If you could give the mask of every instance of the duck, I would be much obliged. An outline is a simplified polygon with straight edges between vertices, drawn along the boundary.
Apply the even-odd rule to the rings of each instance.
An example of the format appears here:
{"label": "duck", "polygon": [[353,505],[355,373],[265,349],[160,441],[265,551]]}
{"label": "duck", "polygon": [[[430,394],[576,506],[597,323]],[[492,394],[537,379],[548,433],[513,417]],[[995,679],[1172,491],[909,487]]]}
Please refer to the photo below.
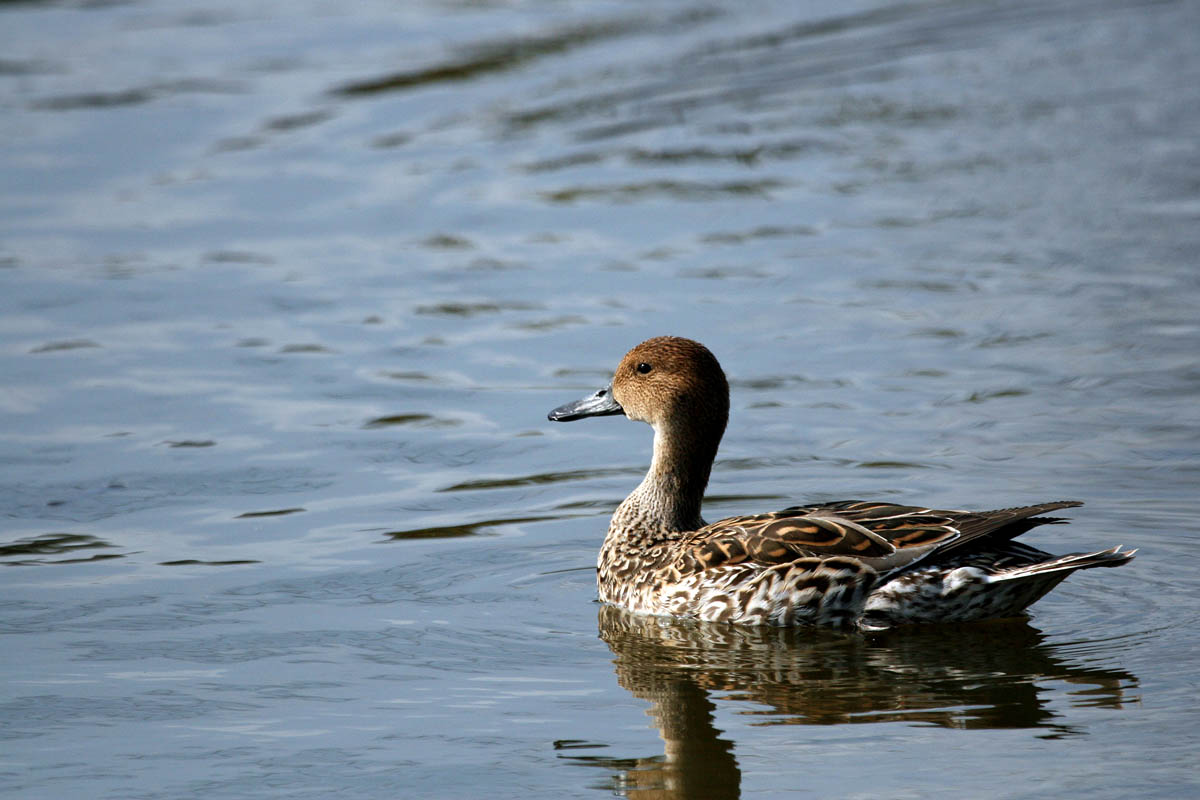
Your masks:
{"label": "duck", "polygon": [[729,384],[717,359],[703,344],[683,337],[661,336],[641,342],[625,354],[607,387],[549,411],[548,419],[559,423],[614,414],[650,424],[654,432],[652,458],[644,479],[615,509],[596,562],[599,600],[634,613],[741,625],[810,626],[870,631],[930,623],[963,623],[1018,616],[1076,570],[1125,565],[1137,552],[1122,547],[1056,556],[1014,540],[1035,527],[1067,521],[1046,513],[1083,505],[1077,500],[1064,500],[986,511],[946,510],[876,501],[853,500],[793,506],[778,511],[731,517],[709,524],[700,516],[703,496],[729,416]]}

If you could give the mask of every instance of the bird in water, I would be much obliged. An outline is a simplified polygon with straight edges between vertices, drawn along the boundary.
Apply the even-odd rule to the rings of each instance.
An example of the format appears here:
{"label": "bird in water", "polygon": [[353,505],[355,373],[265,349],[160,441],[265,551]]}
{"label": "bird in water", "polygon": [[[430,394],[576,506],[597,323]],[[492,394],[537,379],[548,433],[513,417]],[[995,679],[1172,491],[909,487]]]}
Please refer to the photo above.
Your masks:
{"label": "bird in water", "polygon": [[728,380],[714,355],[700,343],[680,337],[654,337],[636,346],[623,357],[608,387],[549,412],[548,419],[563,422],[594,416],[619,415],[650,424],[654,430],[653,459],[643,482],[616,508],[598,558],[599,599],[634,612],[750,625],[819,626],[877,630],[905,624],[965,622],[1018,615],[1075,570],[1125,565],[1137,552],[1120,548],[1056,556],[1013,540],[1035,526],[1064,520],[1039,515],[1082,504],[1077,501],[1060,501],[989,511],[944,510],[867,501],[845,501],[793,507],[774,512],[732,517],[708,524],[700,517],[703,494],[729,416]]}

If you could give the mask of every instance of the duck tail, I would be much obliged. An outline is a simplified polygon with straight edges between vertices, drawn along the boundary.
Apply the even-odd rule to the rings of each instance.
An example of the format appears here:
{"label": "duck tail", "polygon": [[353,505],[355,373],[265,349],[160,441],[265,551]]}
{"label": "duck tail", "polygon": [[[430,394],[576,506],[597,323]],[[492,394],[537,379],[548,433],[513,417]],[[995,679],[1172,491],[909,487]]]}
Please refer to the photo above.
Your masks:
{"label": "duck tail", "polygon": [[1049,560],[1010,569],[992,577],[997,582],[1027,579],[1039,576],[1044,576],[1054,573],[1063,573],[1059,579],[1076,570],[1098,567],[1115,567],[1123,565],[1133,559],[1137,550],[1125,550],[1120,545],[1106,550],[1089,553],[1073,553],[1055,557]]}

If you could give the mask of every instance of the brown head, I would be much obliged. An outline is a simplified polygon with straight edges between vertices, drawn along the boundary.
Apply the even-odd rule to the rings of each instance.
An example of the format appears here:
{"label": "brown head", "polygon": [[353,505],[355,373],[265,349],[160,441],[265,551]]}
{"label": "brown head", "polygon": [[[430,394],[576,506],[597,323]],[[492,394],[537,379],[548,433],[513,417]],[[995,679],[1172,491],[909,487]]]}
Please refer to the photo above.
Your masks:
{"label": "brown head", "polygon": [[663,336],[650,339],[636,346],[625,355],[615,372],[612,385],[614,397],[629,418],[646,422],[655,427],[703,424],[707,427],[716,427],[723,433],[728,414],[728,384],[719,363],[709,350],[697,342],[685,338]]}
{"label": "brown head", "polygon": [[553,421],[569,421],[589,416],[623,414],[632,419],[650,423],[657,431],[675,434],[686,430],[693,446],[711,445],[713,455],[724,431],[728,416],[728,383],[719,363],[709,350],[700,343],[680,337],[663,336],[649,339],[632,348],[622,359],[609,386],[585,398],[556,408],[547,417]]}

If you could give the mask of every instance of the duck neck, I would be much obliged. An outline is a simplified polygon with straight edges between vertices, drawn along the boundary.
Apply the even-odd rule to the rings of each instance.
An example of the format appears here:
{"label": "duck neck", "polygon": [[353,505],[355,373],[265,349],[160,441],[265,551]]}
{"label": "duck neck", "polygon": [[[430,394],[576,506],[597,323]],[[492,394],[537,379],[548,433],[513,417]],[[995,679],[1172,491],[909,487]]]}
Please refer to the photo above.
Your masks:
{"label": "duck neck", "polygon": [[621,532],[637,531],[660,535],[696,530],[704,525],[701,515],[701,506],[720,438],[710,441],[702,441],[689,430],[656,425],[652,463],[643,481],[616,510],[610,528],[610,537]]}

